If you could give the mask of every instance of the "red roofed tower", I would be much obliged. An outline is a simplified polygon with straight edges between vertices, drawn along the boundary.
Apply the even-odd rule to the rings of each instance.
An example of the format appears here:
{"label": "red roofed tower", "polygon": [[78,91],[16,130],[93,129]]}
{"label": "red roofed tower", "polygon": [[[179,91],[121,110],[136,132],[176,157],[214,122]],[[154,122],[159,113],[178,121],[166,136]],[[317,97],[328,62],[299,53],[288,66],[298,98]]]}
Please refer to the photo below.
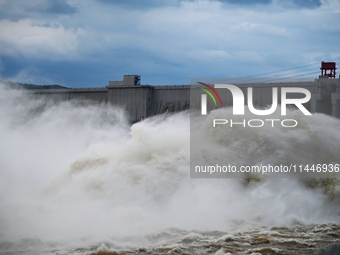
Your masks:
{"label": "red roofed tower", "polygon": [[336,63],[334,62],[326,62],[322,61],[321,64],[321,76],[327,76],[331,78],[335,78],[336,74]]}

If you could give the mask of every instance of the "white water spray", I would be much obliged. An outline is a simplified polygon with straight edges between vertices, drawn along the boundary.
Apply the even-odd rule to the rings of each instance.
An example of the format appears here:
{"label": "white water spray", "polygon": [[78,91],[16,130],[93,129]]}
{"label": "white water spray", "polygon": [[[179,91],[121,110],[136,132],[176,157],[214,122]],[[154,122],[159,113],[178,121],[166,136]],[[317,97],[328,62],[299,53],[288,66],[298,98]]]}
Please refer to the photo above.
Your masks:
{"label": "white water spray", "polygon": [[[86,247],[103,242],[112,242],[118,247],[147,243],[145,235],[176,228],[190,230],[220,230],[227,231],[261,225],[305,224],[338,221],[340,207],[337,198],[339,191],[338,182],[334,181],[326,188],[316,182],[313,189],[300,180],[284,179],[266,179],[246,185],[239,179],[189,179],[190,138],[189,129],[189,114],[184,112],[168,116],[157,116],[131,126],[127,124],[122,110],[104,105],[79,105],[72,103],[50,104],[30,99],[26,92],[10,90],[0,87],[0,243],[10,242],[17,247],[22,240],[35,239],[42,246],[53,243],[61,247]],[[280,129],[271,129],[273,133],[254,130],[252,134],[243,129],[225,130],[211,133],[207,127],[202,126],[205,142],[210,143],[212,149],[217,144],[223,147],[229,158],[251,164],[259,159],[275,163],[277,159],[283,160],[295,157],[306,161],[311,160],[323,153],[330,153],[333,158],[340,149],[340,121],[317,113],[291,133]],[[220,109],[226,114],[231,114],[230,109]],[[245,142],[244,138],[250,138],[251,144]],[[130,237],[127,242],[123,237]],[[332,197],[327,190],[331,189]]]}

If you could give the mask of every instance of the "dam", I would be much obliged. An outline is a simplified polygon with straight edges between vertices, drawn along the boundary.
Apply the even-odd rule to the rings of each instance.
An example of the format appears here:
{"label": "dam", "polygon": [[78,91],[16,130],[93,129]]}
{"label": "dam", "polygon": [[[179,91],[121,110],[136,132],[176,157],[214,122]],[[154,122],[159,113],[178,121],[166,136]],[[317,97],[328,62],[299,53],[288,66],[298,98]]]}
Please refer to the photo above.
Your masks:
{"label": "dam", "polygon": [[[154,85],[140,85],[140,75],[124,75],[123,80],[119,81],[109,81],[107,86],[102,88],[80,88],[58,89],[42,89],[30,90],[30,93],[33,98],[57,103],[64,101],[90,101],[91,103],[108,104],[121,107],[126,111],[129,120],[133,123],[158,114],[177,112],[187,110],[191,106],[200,104],[200,97],[196,96],[194,100],[190,92],[193,85],[164,85],[160,86]],[[313,113],[322,113],[340,118],[340,83],[339,78],[335,78],[335,72],[331,75],[323,73],[319,77],[313,81],[301,82],[284,82],[262,83],[249,83],[237,84],[247,98],[247,87],[253,87],[253,100],[254,106],[260,107],[264,107],[272,103],[272,88],[277,87],[279,91],[285,87],[299,87],[309,90],[311,94],[311,100],[304,105],[306,109]],[[232,97],[230,92],[226,91],[224,103],[224,106],[232,106]],[[299,98],[302,96],[297,93],[289,93],[290,98]],[[278,94],[278,104],[282,103]]]}

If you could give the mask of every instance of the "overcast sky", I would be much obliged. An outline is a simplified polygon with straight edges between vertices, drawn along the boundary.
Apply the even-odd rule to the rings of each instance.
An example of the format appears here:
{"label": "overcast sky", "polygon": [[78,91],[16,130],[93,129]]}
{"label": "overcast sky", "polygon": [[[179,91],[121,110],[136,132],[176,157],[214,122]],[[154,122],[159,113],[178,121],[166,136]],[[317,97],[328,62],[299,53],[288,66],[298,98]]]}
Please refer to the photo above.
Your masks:
{"label": "overcast sky", "polygon": [[265,76],[282,77],[318,77],[321,60],[340,62],[340,0],[103,0],[0,0],[0,79],[39,84],[58,84],[70,87],[106,87],[109,80],[121,80],[124,74],[141,74],[141,83],[153,85],[164,84],[190,84],[190,78],[197,77],[215,78],[226,77],[261,77]]}

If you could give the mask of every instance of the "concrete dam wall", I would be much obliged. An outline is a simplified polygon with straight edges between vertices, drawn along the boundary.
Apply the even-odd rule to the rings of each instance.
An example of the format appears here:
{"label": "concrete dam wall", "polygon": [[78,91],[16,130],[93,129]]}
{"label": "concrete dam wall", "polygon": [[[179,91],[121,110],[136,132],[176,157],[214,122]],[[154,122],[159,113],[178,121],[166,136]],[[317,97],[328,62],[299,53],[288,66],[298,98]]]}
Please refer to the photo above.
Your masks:
{"label": "concrete dam wall", "polygon": [[[167,112],[171,113],[186,110],[191,106],[199,109],[202,91],[198,90],[190,92],[190,88],[194,87],[189,85],[161,86],[139,85],[135,75],[125,75],[123,81],[111,81],[107,87],[101,88],[62,89],[30,90],[33,98],[57,103],[64,101],[76,100],[82,102],[86,101],[92,103],[103,103],[121,107],[126,110],[128,117],[131,122],[135,122],[148,117]],[[311,112],[320,112],[340,118],[340,87],[339,78],[335,79],[320,78],[310,82],[263,83],[257,83],[237,84],[247,99],[247,87],[253,87],[253,100],[254,106],[263,107],[272,103],[272,87],[278,87],[278,103],[281,103],[280,88],[285,87],[299,87],[304,88],[310,91],[312,95],[311,100],[303,105]],[[223,106],[232,106],[233,101],[232,96],[229,90],[224,90],[221,94],[224,103]],[[289,98],[301,98],[301,93],[289,93]]]}

